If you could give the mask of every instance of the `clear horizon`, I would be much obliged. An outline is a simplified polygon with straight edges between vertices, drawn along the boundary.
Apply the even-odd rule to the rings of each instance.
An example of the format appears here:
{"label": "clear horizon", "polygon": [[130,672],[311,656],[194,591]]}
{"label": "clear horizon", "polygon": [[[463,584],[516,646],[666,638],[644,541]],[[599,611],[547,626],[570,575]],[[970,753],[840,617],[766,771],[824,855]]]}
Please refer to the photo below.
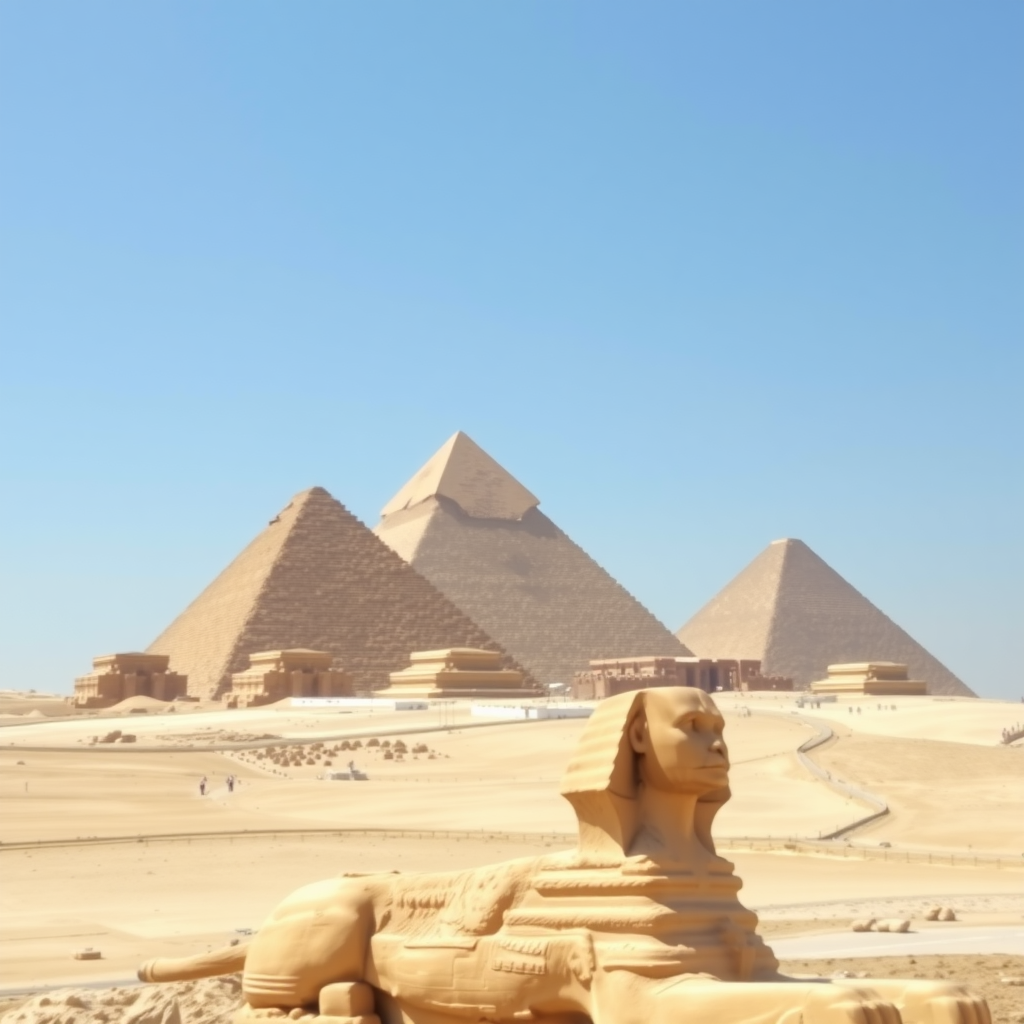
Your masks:
{"label": "clear horizon", "polygon": [[453,432],[462,429],[540,499],[540,509],[674,632],[775,538],[797,537],[981,696],[1020,700],[1024,690],[1017,654],[1021,626],[1024,279],[1024,7],[1008,3],[689,5],[391,3],[375,6],[254,2],[73,5],[0,5],[0,454],[6,497],[0,515],[1,687],[68,693],[97,653],[145,648],[300,489],[322,485],[372,528],[383,505]]}

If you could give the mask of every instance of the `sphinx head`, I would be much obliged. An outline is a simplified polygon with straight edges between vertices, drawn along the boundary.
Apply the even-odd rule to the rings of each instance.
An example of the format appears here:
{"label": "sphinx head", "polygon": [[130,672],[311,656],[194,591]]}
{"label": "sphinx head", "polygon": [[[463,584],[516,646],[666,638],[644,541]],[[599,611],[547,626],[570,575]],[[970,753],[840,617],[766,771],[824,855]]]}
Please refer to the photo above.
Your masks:
{"label": "sphinx head", "polygon": [[728,755],[722,735],[724,720],[711,698],[701,689],[682,687],[660,687],[623,694],[601,701],[587,724],[563,778],[561,792],[573,806],[579,820],[581,848],[595,852],[625,854],[640,824],[637,798],[642,785],[697,800],[694,812],[696,832],[702,843],[713,853],[710,831],[712,819],[730,795],[728,785]]}
{"label": "sphinx head", "polygon": [[644,690],[639,708],[630,720],[627,730],[630,746],[636,757],[636,777],[639,783],[655,789],[704,797],[728,787],[729,759],[723,736],[724,719],[708,694],[698,688],[672,687]]}

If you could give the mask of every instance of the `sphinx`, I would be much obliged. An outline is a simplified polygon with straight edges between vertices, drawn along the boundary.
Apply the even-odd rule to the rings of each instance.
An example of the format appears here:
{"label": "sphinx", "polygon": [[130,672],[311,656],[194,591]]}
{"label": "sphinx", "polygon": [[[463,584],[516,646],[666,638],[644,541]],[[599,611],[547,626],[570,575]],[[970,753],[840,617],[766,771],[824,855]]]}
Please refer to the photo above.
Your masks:
{"label": "sphinx", "polygon": [[275,908],[250,944],[185,959],[148,961],[138,971],[143,981],[172,981],[243,971],[244,1003],[235,1024],[253,1024],[283,1017],[325,1024],[440,1024],[535,1021],[539,1024],[981,1024],[992,1024],[986,1002],[955,983],[884,979],[844,980],[786,977],[768,945],[757,934],[757,916],[738,901],[741,883],[729,861],[717,855],[712,837],[713,818],[730,796],[723,718],[710,697],[698,688],[670,687],[637,691],[604,700],[589,719],[560,787],[580,822],[577,846],[569,851],[453,873],[344,875],[300,888]]}

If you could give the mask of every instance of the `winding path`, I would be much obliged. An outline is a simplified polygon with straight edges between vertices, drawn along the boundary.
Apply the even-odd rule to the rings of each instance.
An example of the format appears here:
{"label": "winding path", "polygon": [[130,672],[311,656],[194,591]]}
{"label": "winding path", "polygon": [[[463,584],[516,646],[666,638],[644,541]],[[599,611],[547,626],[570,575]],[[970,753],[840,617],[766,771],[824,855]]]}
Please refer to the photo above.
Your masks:
{"label": "winding path", "polygon": [[796,755],[803,766],[813,775],[841,795],[858,800],[874,808],[872,813],[829,833],[819,836],[822,842],[848,836],[872,822],[889,814],[891,810],[883,797],[835,778],[808,756],[810,752],[837,737],[831,727],[820,720],[797,714],[758,709],[752,709],[751,714],[800,721],[814,730],[816,734],[797,747]]}

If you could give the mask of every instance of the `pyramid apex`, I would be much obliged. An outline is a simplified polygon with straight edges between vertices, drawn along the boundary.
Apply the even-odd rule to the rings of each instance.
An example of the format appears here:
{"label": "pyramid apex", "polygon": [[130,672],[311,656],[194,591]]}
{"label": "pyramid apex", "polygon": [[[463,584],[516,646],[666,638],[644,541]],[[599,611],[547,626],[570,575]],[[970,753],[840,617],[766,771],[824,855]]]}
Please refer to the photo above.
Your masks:
{"label": "pyramid apex", "polygon": [[281,521],[282,515],[290,520],[312,499],[321,499],[325,498],[332,503],[337,501],[324,487],[314,486],[295,493],[286,505],[270,520],[268,524],[273,525]]}
{"label": "pyramid apex", "polygon": [[444,497],[453,501],[468,515],[475,518],[520,520],[527,511],[539,504],[539,500],[461,430],[451,436],[445,443],[381,510],[383,517],[416,505],[430,498]]}
{"label": "pyramid apex", "polygon": [[318,486],[313,486],[302,490],[294,494],[285,507],[288,508],[308,500],[314,497],[325,497],[334,500],[330,494],[325,488]]}

